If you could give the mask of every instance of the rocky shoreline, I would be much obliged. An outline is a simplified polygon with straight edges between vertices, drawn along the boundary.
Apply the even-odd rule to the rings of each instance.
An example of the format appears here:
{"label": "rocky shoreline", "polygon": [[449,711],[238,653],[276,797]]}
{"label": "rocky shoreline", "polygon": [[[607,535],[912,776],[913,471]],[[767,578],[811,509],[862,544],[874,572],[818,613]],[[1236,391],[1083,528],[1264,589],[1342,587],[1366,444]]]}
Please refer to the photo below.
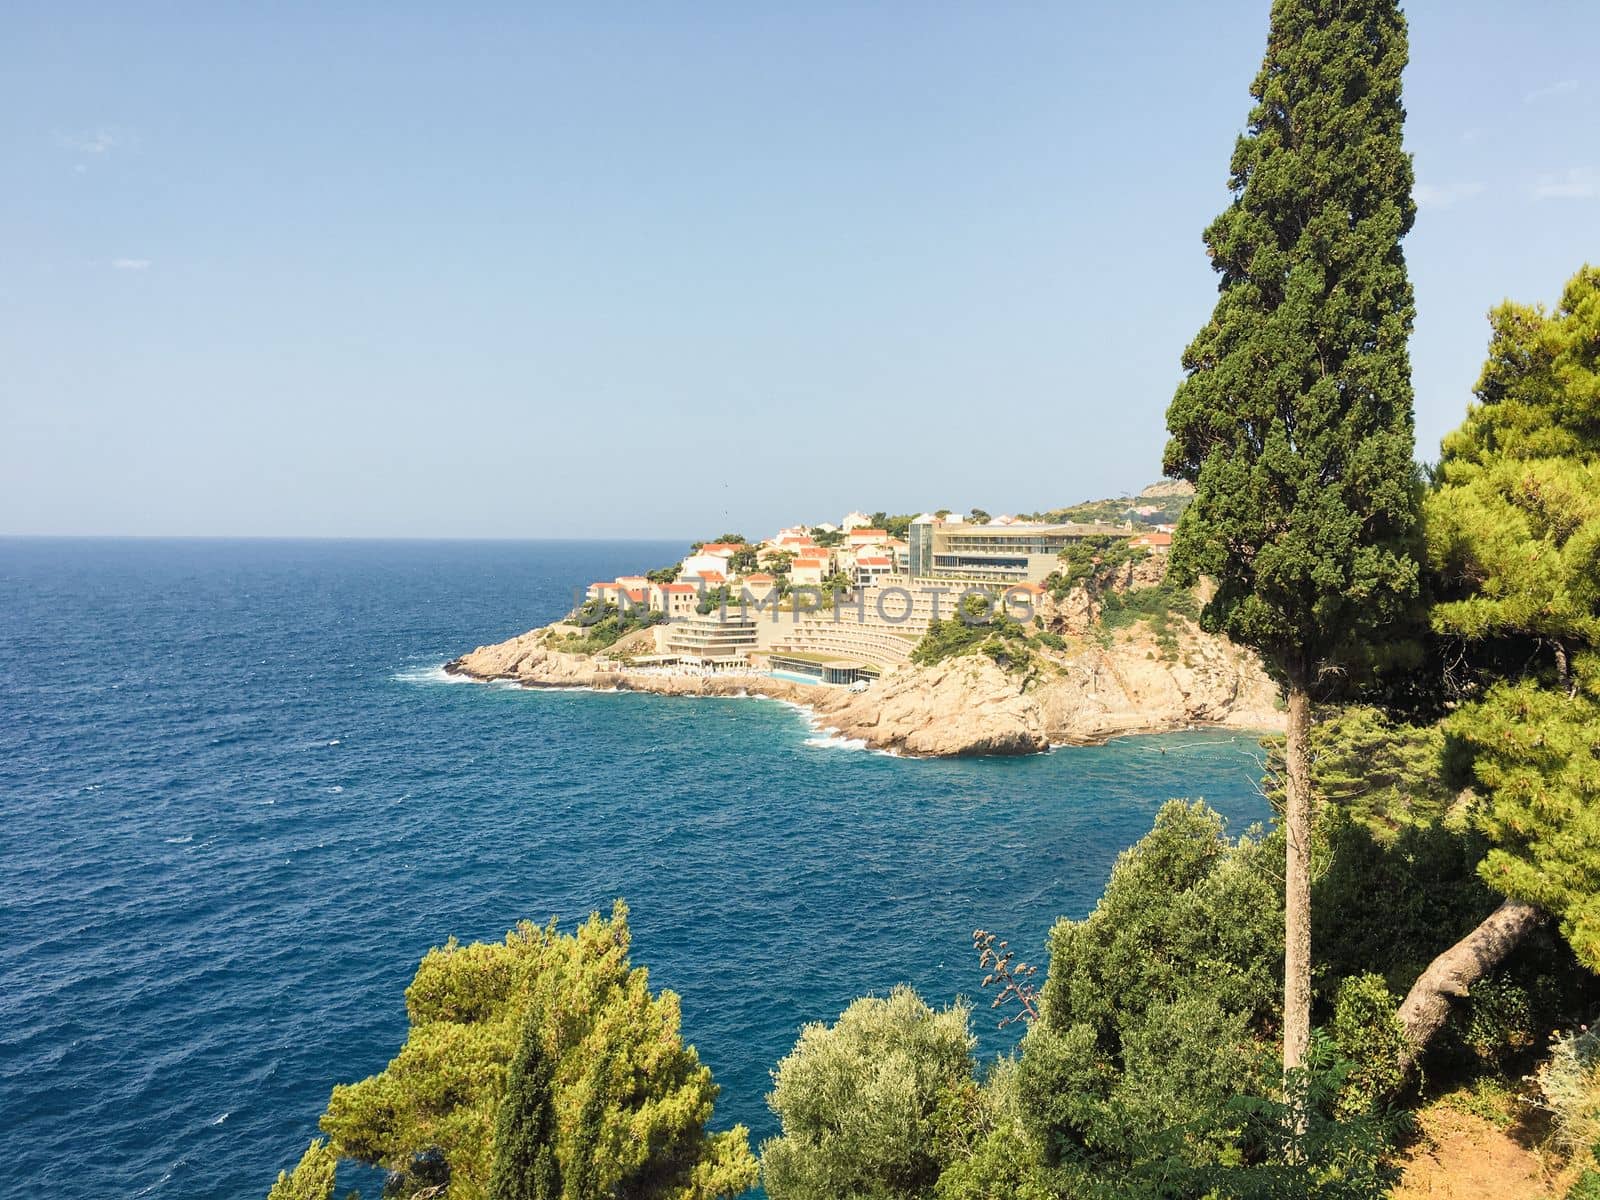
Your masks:
{"label": "rocky shoreline", "polygon": [[528,688],[581,688],[701,697],[765,697],[804,706],[823,729],[870,747],[916,757],[1031,754],[1064,744],[1094,744],[1114,737],[1212,727],[1268,732],[1284,727],[1276,689],[1251,653],[1191,627],[1180,636],[1178,656],[1163,655],[1149,635],[1126,631],[1107,645],[1083,645],[1052,657],[1047,669],[1020,680],[983,656],[962,656],[925,667],[903,665],[863,692],[806,684],[762,674],[668,674],[630,668],[626,661],[556,650],[546,645],[548,631],[540,628],[497,644],[482,646],[444,665],[448,673],[480,681],[509,681]]}

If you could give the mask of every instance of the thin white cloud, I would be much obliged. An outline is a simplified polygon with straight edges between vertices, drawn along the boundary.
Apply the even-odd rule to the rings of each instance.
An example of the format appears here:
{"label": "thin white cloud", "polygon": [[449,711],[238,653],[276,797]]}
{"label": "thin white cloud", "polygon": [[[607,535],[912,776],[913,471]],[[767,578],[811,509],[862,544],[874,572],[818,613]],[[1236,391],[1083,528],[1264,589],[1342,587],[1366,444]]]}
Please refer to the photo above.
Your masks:
{"label": "thin white cloud", "polygon": [[1575,167],[1556,174],[1547,174],[1540,176],[1533,186],[1532,193],[1535,199],[1589,199],[1600,198],[1600,171],[1592,167]]}
{"label": "thin white cloud", "polygon": [[57,133],[57,141],[62,147],[73,152],[88,155],[102,155],[119,146],[119,139],[111,131],[102,128],[93,131],[76,133]]}
{"label": "thin white cloud", "polygon": [[1534,103],[1576,91],[1580,85],[1577,79],[1564,79],[1533,90],[1527,93],[1524,98],[1525,103]]}
{"label": "thin white cloud", "polygon": [[152,264],[152,260],[144,258],[131,258],[124,257],[113,259],[111,264],[114,269],[125,271],[142,271],[148,269]]}
{"label": "thin white cloud", "polygon": [[1480,182],[1473,181],[1438,185],[1419,183],[1414,187],[1413,196],[1418,206],[1432,208],[1447,208],[1461,201],[1477,196],[1485,190],[1485,185]]}

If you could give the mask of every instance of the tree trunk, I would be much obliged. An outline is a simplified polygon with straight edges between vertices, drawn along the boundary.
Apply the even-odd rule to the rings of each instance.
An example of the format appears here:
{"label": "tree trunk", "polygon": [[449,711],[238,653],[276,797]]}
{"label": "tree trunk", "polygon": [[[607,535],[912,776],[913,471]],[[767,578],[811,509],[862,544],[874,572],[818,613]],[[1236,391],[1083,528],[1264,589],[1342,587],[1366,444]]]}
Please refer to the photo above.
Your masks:
{"label": "tree trunk", "polygon": [[[1288,716],[1286,736],[1286,800],[1284,818],[1286,838],[1285,899],[1285,959],[1283,1061],[1287,1086],[1289,1073],[1302,1066],[1310,1038],[1311,981],[1310,848],[1311,835],[1310,730],[1310,697],[1305,682],[1292,678],[1288,691]],[[1296,1133],[1304,1131],[1304,1116],[1296,1109]]]}
{"label": "tree trunk", "polygon": [[1448,1017],[1452,1000],[1468,996],[1471,986],[1495,968],[1523,938],[1547,919],[1543,910],[1522,901],[1507,899],[1466,936],[1435,958],[1410,989],[1397,1014],[1408,1040],[1408,1048],[1402,1058],[1403,1066],[1409,1071]]}
{"label": "tree trunk", "polygon": [[1559,686],[1567,695],[1569,699],[1575,695],[1576,689],[1576,684],[1572,677],[1568,650],[1564,642],[1559,638],[1553,640]]}

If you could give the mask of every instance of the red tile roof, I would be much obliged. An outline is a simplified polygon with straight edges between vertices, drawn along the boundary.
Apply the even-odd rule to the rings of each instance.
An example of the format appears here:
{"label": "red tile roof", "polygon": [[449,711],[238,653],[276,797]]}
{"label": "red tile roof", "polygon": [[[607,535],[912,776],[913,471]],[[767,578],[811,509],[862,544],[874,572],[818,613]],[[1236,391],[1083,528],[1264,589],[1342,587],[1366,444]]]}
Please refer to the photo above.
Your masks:
{"label": "red tile roof", "polygon": [[726,582],[726,576],[717,571],[703,571],[697,576],[708,583],[719,584]]}
{"label": "red tile roof", "polygon": [[853,540],[872,538],[873,539],[882,539],[887,537],[887,531],[883,529],[857,528],[849,531],[849,537]]}
{"label": "red tile roof", "polygon": [[745,576],[746,580],[750,582],[775,582],[775,576],[765,573],[755,573]]}
{"label": "red tile roof", "polygon": [[882,556],[861,556],[856,559],[857,565],[889,565],[890,561],[889,558]]}
{"label": "red tile roof", "polygon": [[676,582],[660,585],[662,591],[666,593],[677,594],[692,594],[698,591],[695,585],[687,583],[681,583]]}

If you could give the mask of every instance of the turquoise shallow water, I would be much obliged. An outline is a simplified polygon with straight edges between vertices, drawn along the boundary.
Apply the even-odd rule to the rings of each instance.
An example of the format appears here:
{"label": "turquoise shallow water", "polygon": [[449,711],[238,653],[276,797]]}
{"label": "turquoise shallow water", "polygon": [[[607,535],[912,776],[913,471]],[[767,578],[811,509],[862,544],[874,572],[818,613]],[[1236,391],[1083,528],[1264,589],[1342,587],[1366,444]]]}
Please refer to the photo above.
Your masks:
{"label": "turquoise shallow water", "polygon": [[[403,991],[423,951],[448,937],[497,938],[520,918],[574,920],[622,895],[632,905],[636,960],[683,997],[684,1028],[724,1087],[715,1122],[773,1132],[763,1101],[769,1071],[805,1020],[832,1019],[853,996],[910,981],[936,1002],[978,991],[971,929],[995,929],[1032,957],[1055,917],[1089,910],[1118,851],[1140,837],[1166,797],[1203,795],[1239,827],[1266,814],[1253,789],[1252,738],[1189,733],[1008,761],[918,762],[824,745],[798,712],[773,702],[529,691],[443,681],[439,663],[473,645],[509,636],[564,611],[576,585],[671,559],[675,544],[0,541],[0,995],[0,1150],[9,1164],[0,1195],[258,1197],[310,1139],[330,1086],[379,1070],[404,1038]],[[1012,1045],[1016,1032],[997,1033],[979,1001],[986,1052]]]}

